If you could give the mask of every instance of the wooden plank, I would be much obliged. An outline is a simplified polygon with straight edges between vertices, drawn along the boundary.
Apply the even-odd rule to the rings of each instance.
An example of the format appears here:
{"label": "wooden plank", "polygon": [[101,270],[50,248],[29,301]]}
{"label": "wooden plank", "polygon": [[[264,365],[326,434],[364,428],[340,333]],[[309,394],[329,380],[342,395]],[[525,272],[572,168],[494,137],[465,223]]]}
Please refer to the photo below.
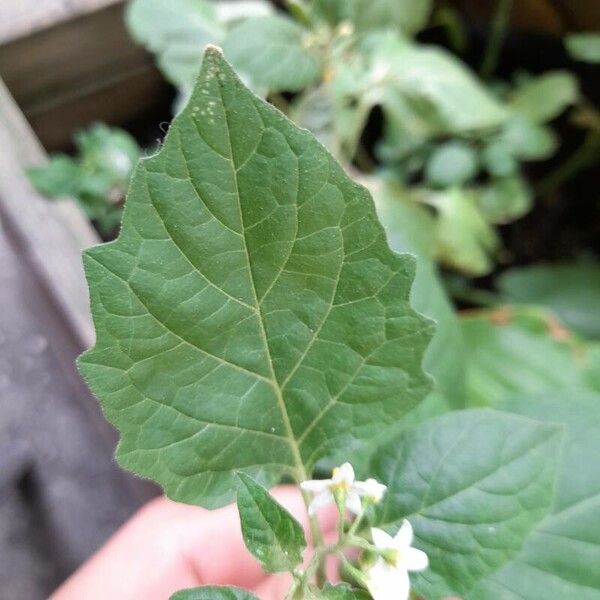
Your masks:
{"label": "wooden plank", "polygon": [[118,2],[97,11],[62,22],[24,38],[17,39],[0,47],[0,75],[47,150],[62,150],[69,146],[74,132],[95,120],[103,120],[110,124],[121,125],[138,118],[141,105],[148,113],[168,104],[169,90],[154,65],[152,57],[131,39],[124,22],[124,3]]}
{"label": "wooden plank", "polygon": [[39,29],[49,27],[57,23],[98,9],[123,0],[17,0],[0,0],[0,44],[29,34]]}
{"label": "wooden plank", "polygon": [[99,242],[98,237],[76,205],[70,201],[49,201],[38,194],[31,186],[24,172],[27,167],[42,164],[46,159],[45,152],[4,85],[0,82],[0,216],[19,241],[26,258],[35,268],[41,280],[50,292],[83,348],[92,344],[94,337],[89,311],[87,289],[84,279],[80,255],[82,249]]}

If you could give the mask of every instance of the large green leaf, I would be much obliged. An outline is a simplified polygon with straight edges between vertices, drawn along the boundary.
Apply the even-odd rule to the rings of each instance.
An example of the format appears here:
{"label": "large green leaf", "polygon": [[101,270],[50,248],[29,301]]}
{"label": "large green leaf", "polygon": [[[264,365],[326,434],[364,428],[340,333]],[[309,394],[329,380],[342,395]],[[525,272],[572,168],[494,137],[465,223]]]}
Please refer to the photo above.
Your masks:
{"label": "large green leaf", "polygon": [[248,77],[255,86],[266,88],[273,91],[298,91],[314,82],[318,79],[321,66],[319,54],[316,48],[310,48],[311,32],[298,25],[288,17],[273,15],[253,19],[249,19],[233,27],[223,42],[224,51],[228,59],[241,74]]}
{"label": "large green leaf", "polygon": [[86,251],[84,258],[97,337],[96,346],[80,359],[80,370],[122,436],[117,455],[122,466],[159,482],[173,499],[213,507],[231,501],[236,470],[244,471],[269,486],[285,475],[305,480],[318,459],[342,451],[347,458],[398,420],[427,394],[431,383],[420,367],[433,328],[430,322],[410,309],[409,294],[415,268],[413,258],[391,252],[367,190],[353,183],[317,140],[246,89],[215,47],[206,50],[197,86],[187,108],[174,120],[159,154],[140,163],[134,175],[118,240]]}
{"label": "large green leaf", "polygon": [[510,269],[498,279],[499,290],[507,301],[520,303],[535,304],[545,306],[554,312],[563,323],[583,336],[600,339],[600,264],[582,263],[567,263]]}
{"label": "large green leaf", "polygon": [[473,316],[461,320],[467,351],[467,400],[470,405],[486,405],[497,406],[499,402],[516,394],[533,393],[560,389],[569,390],[588,387],[585,381],[583,370],[585,363],[583,349],[573,348],[569,343],[555,337],[563,332],[553,332],[544,314],[524,314],[517,309]]}
{"label": "large green leaf", "polygon": [[551,506],[557,456],[562,436],[562,428],[490,410],[473,410],[450,413],[403,433],[376,454],[372,468],[372,475],[389,486],[376,515],[375,523],[390,530],[397,529],[404,518],[409,519],[415,530],[416,546],[427,552],[431,566],[414,580],[415,592],[430,600],[437,600],[446,595],[465,594],[482,578],[496,570],[518,553],[528,533],[547,513]]}
{"label": "large green leaf", "polygon": [[246,475],[241,472],[240,476],[241,484],[238,492],[237,501],[243,537],[247,548],[262,563],[265,570],[270,572],[291,571],[302,561],[302,553],[306,546],[306,541],[302,527],[291,514],[273,499],[269,492]]}
{"label": "large green leaf", "polygon": [[600,454],[600,395],[587,392],[564,390],[564,391],[514,397],[500,404],[503,408],[537,420],[565,423],[567,434],[563,450],[553,513],[542,521],[528,538],[521,552],[498,572],[488,578],[468,596],[468,600],[491,598],[502,600],[561,600],[567,599],[596,600],[600,597],[600,572],[597,567],[600,563],[600,463],[597,459]]}
{"label": "large green leaf", "polygon": [[197,588],[180,591],[171,596],[170,600],[258,600],[256,596],[242,589],[230,587],[210,586]]}

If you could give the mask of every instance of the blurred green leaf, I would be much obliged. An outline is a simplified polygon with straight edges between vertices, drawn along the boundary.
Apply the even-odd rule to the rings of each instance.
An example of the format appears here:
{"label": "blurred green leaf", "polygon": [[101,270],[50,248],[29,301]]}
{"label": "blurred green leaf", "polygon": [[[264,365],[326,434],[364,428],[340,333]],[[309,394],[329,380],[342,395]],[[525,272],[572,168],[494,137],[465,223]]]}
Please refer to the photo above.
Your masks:
{"label": "blurred green leaf", "polygon": [[534,123],[544,123],[552,120],[559,116],[566,108],[577,101],[579,94],[577,80],[572,73],[565,71],[550,71],[528,80],[515,91],[511,99],[510,106],[513,111],[526,117]]}
{"label": "blurred green leaf", "polygon": [[490,183],[477,189],[477,197],[478,205],[484,217],[489,223],[498,224],[506,223],[516,219],[529,212],[533,204],[533,196],[526,182],[521,176],[492,179]]}
{"label": "blurred green leaf", "polygon": [[353,23],[356,30],[362,33],[377,29],[395,29],[409,35],[415,34],[425,27],[429,19],[433,4],[432,0],[378,0],[374,2],[370,0],[314,0],[313,4],[315,13],[333,26],[345,20]]}
{"label": "blurred green leaf", "polygon": [[40,166],[28,169],[27,174],[31,182],[38,191],[49,198],[70,197],[75,197],[79,191],[80,185],[81,170],[79,165],[75,159],[65,155],[52,155],[47,164]]}
{"label": "blurred green leaf", "polygon": [[546,391],[584,389],[588,387],[583,370],[585,362],[572,345],[563,339],[565,332],[555,327],[546,317],[545,313],[526,311],[516,308],[498,309],[498,311],[461,319],[466,348],[466,371],[467,401],[469,406],[497,406],[503,400],[516,394],[533,394]]}
{"label": "blurred green leaf", "polygon": [[496,138],[488,143],[484,148],[481,155],[482,162],[489,174],[501,178],[511,176],[518,172],[519,168],[519,164],[509,145],[500,139]]}
{"label": "blurred green leaf", "polygon": [[365,591],[352,588],[349,584],[342,583],[334,585],[329,583],[326,583],[322,590],[315,590],[306,600],[368,600],[372,597]]}
{"label": "blurred green leaf", "polygon": [[[434,259],[435,247],[435,221],[423,206],[414,201],[408,192],[398,185],[389,182],[385,183],[373,181],[368,185],[373,195],[379,217],[386,231],[390,245],[395,251],[401,253],[407,252],[417,255],[417,271],[411,294],[411,301],[418,311],[436,321],[437,325],[435,333],[426,351],[423,366],[434,377],[437,391],[446,399],[448,404],[457,407],[463,406],[464,388],[464,343],[458,318],[441,282]],[[437,399],[425,408],[426,412],[433,408],[434,413],[442,405]]]}
{"label": "blurred green leaf", "polygon": [[558,145],[558,141],[554,133],[549,127],[539,124],[524,116],[520,115],[515,115],[508,120],[504,126],[499,138],[514,156],[522,160],[543,160],[553,155]]}
{"label": "blurred green leaf", "polygon": [[600,339],[600,266],[594,263],[581,263],[542,265],[512,269],[502,274],[497,281],[498,287],[504,298],[510,302],[542,305],[553,311],[563,323],[585,337]]}
{"label": "blurred green leaf", "polygon": [[127,25],[134,39],[145,46],[149,51],[156,55],[158,66],[168,80],[180,89],[183,96],[188,98],[199,70],[201,53],[204,46],[209,43],[220,43],[225,33],[224,27],[218,20],[214,3],[207,0],[134,0],[128,4],[127,15]]}
{"label": "blurred green leaf", "polygon": [[241,75],[247,77],[253,85],[266,88],[272,91],[298,91],[316,81],[319,77],[321,66],[321,60],[318,49],[311,41],[314,34],[283,15],[273,15],[246,20],[233,27],[228,33],[223,42],[223,49],[228,59]]}
{"label": "blurred green leaf", "polygon": [[244,473],[239,473],[240,485],[238,489],[237,501],[240,518],[242,533],[246,547],[261,563],[264,569],[269,572],[292,571],[302,560],[302,553],[306,547],[306,541],[303,529],[299,522],[270,495],[268,491]]}
{"label": "blurred green leaf", "polygon": [[438,213],[435,226],[436,254],[438,260],[468,275],[475,276],[485,275],[492,269],[494,264],[493,257],[500,248],[500,241],[493,227],[485,220],[478,207],[476,192],[457,188],[452,188],[444,191],[426,193],[426,202],[435,207]]}
{"label": "blurred green leaf", "polygon": [[202,52],[206,44],[222,44],[228,27],[242,19],[268,15],[273,11],[268,0],[221,0],[217,2],[209,0],[132,0],[128,6],[126,20],[131,36],[156,56],[157,64],[167,80],[180,90],[179,108],[183,107],[191,92],[199,70]]}
{"label": "blurred green leaf", "polygon": [[414,429],[406,430],[379,450],[373,458],[371,473],[378,480],[388,484],[388,490],[376,509],[374,524],[393,531],[397,530],[403,519],[408,519],[415,529],[415,546],[425,551],[429,558],[429,568],[411,577],[415,595],[437,599],[452,595],[464,595],[484,577],[494,572],[518,553],[527,535],[551,509],[562,433],[559,427],[492,410],[471,410],[453,412],[429,421]]}
{"label": "blurred green leaf", "polygon": [[600,33],[578,33],[576,34],[569,34],[565,39],[565,45],[571,56],[577,60],[593,63],[600,63]]}
{"label": "blurred green leaf", "polygon": [[429,183],[435,187],[449,187],[455,185],[461,185],[469,181],[476,175],[478,168],[478,162],[476,153],[466,142],[458,141],[451,141],[440,145],[435,149],[426,166],[425,175]]}
{"label": "blurred green leaf", "polygon": [[563,446],[553,512],[538,524],[517,556],[497,572],[491,575],[467,596],[467,600],[480,600],[485,597],[509,600],[561,600],[569,599],[596,600],[600,597],[600,571],[596,566],[600,564],[600,463],[597,459],[600,453],[600,395],[566,389],[562,391],[548,391],[535,395],[521,395],[506,399],[498,407],[538,421],[563,424],[567,434]]}

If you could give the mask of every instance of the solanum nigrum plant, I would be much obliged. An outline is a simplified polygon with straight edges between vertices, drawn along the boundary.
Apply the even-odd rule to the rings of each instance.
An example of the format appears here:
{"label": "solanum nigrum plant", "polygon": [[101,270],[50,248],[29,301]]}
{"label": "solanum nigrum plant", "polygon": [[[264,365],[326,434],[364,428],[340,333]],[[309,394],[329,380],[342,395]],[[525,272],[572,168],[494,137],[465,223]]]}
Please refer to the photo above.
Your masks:
{"label": "solanum nigrum plant", "polygon": [[[415,258],[391,251],[368,190],[354,182],[317,139],[246,88],[217,48],[209,47],[188,103],[174,120],[158,153],[137,163],[117,240],[87,250],[84,255],[97,341],[79,360],[81,372],[121,436],[117,457],[122,466],[159,483],[172,499],[213,508],[237,499],[245,544],[267,571],[292,573],[293,581],[288,598],[407,598],[411,594],[431,600],[454,595],[475,600],[502,586],[502,571],[513,568],[550,529],[558,532],[567,515],[553,515],[565,497],[553,495],[571,480],[569,456],[559,459],[563,438],[574,432],[514,404],[509,412],[485,409],[455,411],[410,427],[410,417],[433,387],[421,364],[435,326],[411,307],[410,296],[415,270]],[[266,490],[282,480],[298,484],[304,495],[313,533],[310,551],[301,526]],[[178,592],[175,599],[252,599],[244,590],[208,587]],[[325,543],[315,515],[326,502],[338,506],[338,536]],[[326,582],[324,561],[335,554],[345,584]],[[330,477],[321,478],[327,466],[336,465]]]}

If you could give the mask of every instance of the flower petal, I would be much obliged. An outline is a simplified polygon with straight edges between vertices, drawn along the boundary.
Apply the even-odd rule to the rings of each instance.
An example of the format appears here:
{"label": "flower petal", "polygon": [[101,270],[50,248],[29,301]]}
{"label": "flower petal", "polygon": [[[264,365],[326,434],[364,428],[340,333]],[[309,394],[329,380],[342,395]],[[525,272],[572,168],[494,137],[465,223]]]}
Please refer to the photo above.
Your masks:
{"label": "flower petal", "polygon": [[426,553],[418,549],[412,547],[407,549],[401,558],[401,563],[403,567],[409,571],[420,571],[425,569],[428,567],[429,563],[428,557]]}
{"label": "flower petal", "polygon": [[408,520],[404,519],[402,524],[394,539],[393,547],[398,550],[403,551],[407,549],[411,546],[413,538],[413,530],[412,526]]}
{"label": "flower petal", "polygon": [[374,600],[408,600],[410,589],[410,583],[408,574],[405,570],[393,568],[380,559],[368,570],[367,587]]}
{"label": "flower petal", "polygon": [[348,492],[346,500],[346,508],[351,512],[357,515],[362,512],[362,503],[359,495],[352,490]]}
{"label": "flower petal", "polygon": [[327,479],[323,480],[310,480],[304,481],[300,483],[300,488],[305,491],[313,493],[318,493],[323,491],[329,489],[332,483],[332,479]]}
{"label": "flower petal", "polygon": [[342,465],[338,467],[333,470],[333,475],[332,479],[334,484],[339,483],[344,483],[350,485],[354,483],[355,479],[355,475],[353,467],[350,463],[347,462]]}
{"label": "flower petal", "polygon": [[371,497],[377,502],[379,502],[387,489],[385,485],[380,483],[374,479],[370,478],[363,482],[361,481],[356,481],[353,486],[357,493],[363,496]]}
{"label": "flower petal", "polygon": [[389,549],[394,547],[394,540],[388,533],[381,529],[377,528],[371,528],[371,535],[374,543],[377,548],[385,549]]}
{"label": "flower petal", "polygon": [[329,489],[327,489],[317,494],[316,494],[309,504],[308,511],[310,515],[314,515],[317,511],[335,501],[332,494]]}

